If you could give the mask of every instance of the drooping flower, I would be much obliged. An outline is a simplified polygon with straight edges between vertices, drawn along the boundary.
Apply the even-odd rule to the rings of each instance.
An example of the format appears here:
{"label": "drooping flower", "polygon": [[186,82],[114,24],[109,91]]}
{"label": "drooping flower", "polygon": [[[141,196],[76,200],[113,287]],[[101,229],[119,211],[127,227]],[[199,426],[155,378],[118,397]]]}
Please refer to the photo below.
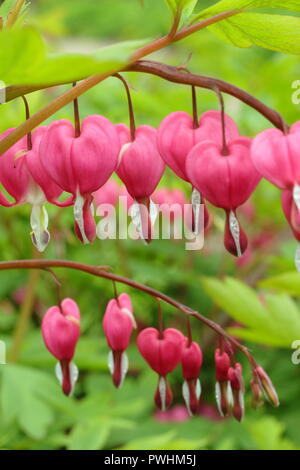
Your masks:
{"label": "drooping flower", "polygon": [[48,309],[42,320],[42,333],[45,344],[50,353],[59,361],[56,367],[56,374],[61,384],[64,394],[71,395],[78,377],[78,370],[73,361],[75,350],[80,334],[80,312],[78,306],[75,301],[70,298],[66,298],[62,301],[60,306],[54,306]]}
{"label": "drooping flower", "polygon": [[240,363],[235,363],[234,366],[229,368],[228,373],[228,377],[230,384],[232,392],[233,402],[232,413],[235,418],[239,421],[243,420],[244,414],[244,394],[245,390],[244,387],[244,383],[242,373],[242,367]]}
{"label": "drooping flower", "polygon": [[88,243],[94,240],[96,236],[96,228],[91,208],[93,198],[91,194],[104,185],[116,168],[120,144],[115,128],[105,116],[91,115],[83,120],[80,135],[76,137],[73,125],[66,119],[53,122],[41,140],[40,151],[41,162],[49,176],[64,190],[72,194],[75,200],[74,208],[75,226],[75,231],[80,240],[84,243]]}
{"label": "drooping flower", "polygon": [[[44,251],[49,242],[50,236],[48,229],[48,215],[43,203],[47,201],[59,205],[63,204],[58,201],[58,199],[62,193],[62,189],[51,179],[45,171],[40,162],[40,142],[47,130],[47,126],[43,126],[36,129],[31,136],[31,142],[32,146],[28,150],[28,139],[24,137],[15,144],[1,156],[0,163],[0,181],[7,192],[14,198],[15,202],[11,202],[0,192],[0,204],[7,206],[18,205],[28,203],[32,205],[32,209],[30,221],[32,230],[31,236],[34,244],[39,251]],[[2,136],[4,137],[12,132],[13,129],[8,129]],[[67,200],[66,205],[71,203]]]}
{"label": "drooping flower", "polygon": [[[217,144],[221,144],[222,140],[221,112],[216,110],[211,110],[206,112],[200,117],[198,127],[194,127],[193,119],[188,113],[180,111],[172,113],[165,117],[161,123],[158,130],[158,148],[166,164],[181,178],[193,184],[186,170],[186,160],[189,153],[196,144],[209,140],[216,142]],[[192,195],[192,203],[194,207],[204,203],[204,229],[209,225],[209,215],[205,203],[198,189],[194,188]],[[239,134],[238,128],[232,119],[227,115],[225,115],[225,121],[226,137],[228,141],[237,138]],[[197,220],[193,220],[193,231],[198,234]],[[193,213],[194,218],[198,218],[195,213],[196,209]]]}
{"label": "drooping flower", "polygon": [[263,368],[258,365],[253,369],[252,373],[255,380],[259,385],[261,390],[262,390],[269,401],[273,406],[278,407],[279,405],[279,399],[275,388],[270,378]]}
{"label": "drooping flower", "polygon": [[131,334],[134,328],[136,328],[136,323],[133,314],[133,310],[131,300],[128,294],[123,293],[116,299],[109,300],[103,319],[103,328],[107,341],[108,345],[111,349],[108,358],[109,369],[112,375],[114,386],[120,387],[126,375],[128,368],[128,359],[125,351],[129,345]]}
{"label": "drooping flower", "polygon": [[201,386],[199,378],[201,368],[203,360],[202,353],[201,349],[198,343],[194,342],[190,342],[186,339],[186,343],[183,348],[182,353],[181,363],[183,376],[185,380],[183,384],[183,396],[188,410],[190,415],[196,414],[199,406],[199,402],[201,393]]}
{"label": "drooping flower", "polygon": [[183,347],[185,339],[181,332],[173,328],[165,329],[161,334],[156,328],[146,328],[139,333],[137,341],[138,349],[143,357],[150,366],[159,376],[158,386],[155,395],[155,404],[164,411],[166,409],[171,405],[173,396],[171,389],[167,379],[167,375],[174,370],[181,360]]}
{"label": "drooping flower", "polygon": [[219,412],[222,416],[227,416],[229,412],[231,403],[231,397],[230,390],[228,373],[230,366],[230,359],[229,355],[225,352],[221,352],[220,349],[216,349],[215,354],[216,380],[216,390],[215,388],[216,395],[216,399]]}
{"label": "drooping flower", "polygon": [[118,166],[116,172],[125,185],[130,196],[135,200],[137,204],[133,204],[131,208],[132,217],[135,225],[139,227],[139,231],[143,239],[148,243],[152,237],[152,229],[156,216],[156,209],[150,198],[159,182],[164,171],[165,166],[157,147],[157,130],[150,126],[141,126],[136,129],[135,134],[135,138],[132,142],[130,131],[124,124],[118,124],[116,128],[121,144],[121,150],[119,156]]}
{"label": "drooping flower", "polygon": [[224,209],[226,213],[226,219],[224,235],[224,242],[225,246],[229,252],[236,256],[241,256],[245,251],[247,247],[247,238],[236,216],[236,211],[239,206],[245,203],[252,193],[261,179],[260,175],[255,168],[250,157],[250,152],[251,140],[245,137],[240,138],[230,141],[227,146],[227,151],[225,156],[220,145],[212,141],[207,141],[196,145],[189,154],[186,161],[186,170],[191,182],[203,195],[207,200],[217,207]]}

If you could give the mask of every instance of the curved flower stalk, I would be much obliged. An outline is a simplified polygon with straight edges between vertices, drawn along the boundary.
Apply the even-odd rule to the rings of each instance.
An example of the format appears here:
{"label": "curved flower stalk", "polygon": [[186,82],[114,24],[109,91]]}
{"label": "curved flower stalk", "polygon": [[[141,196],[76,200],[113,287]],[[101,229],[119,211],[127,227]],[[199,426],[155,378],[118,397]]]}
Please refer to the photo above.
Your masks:
{"label": "curved flower stalk", "polygon": [[67,120],[56,121],[51,124],[41,141],[40,150],[41,162],[49,177],[62,189],[72,194],[75,200],[74,207],[75,229],[76,234],[83,243],[89,243],[95,240],[96,234],[96,227],[91,207],[93,199],[92,193],[104,185],[116,168],[118,155],[120,146],[118,137],[114,127],[109,120],[101,116],[93,115],[83,119],[80,136],[76,137],[73,125]]}

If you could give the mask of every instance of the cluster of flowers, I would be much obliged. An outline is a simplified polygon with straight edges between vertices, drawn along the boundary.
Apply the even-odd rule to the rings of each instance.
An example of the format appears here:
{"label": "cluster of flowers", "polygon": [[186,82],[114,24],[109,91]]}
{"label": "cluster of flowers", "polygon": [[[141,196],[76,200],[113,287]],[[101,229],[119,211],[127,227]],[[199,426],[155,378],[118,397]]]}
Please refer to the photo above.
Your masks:
{"label": "cluster of flowers", "polygon": [[[72,124],[67,120],[58,120],[49,125],[37,128],[31,135],[23,138],[2,155],[0,161],[0,182],[15,202],[11,202],[1,192],[0,204],[7,206],[29,202],[33,207],[31,216],[32,240],[39,250],[44,250],[49,240],[47,212],[42,204],[46,201],[61,206],[74,205],[75,231],[79,239],[85,243],[92,242],[96,236],[96,228],[93,216],[92,203],[95,193],[107,182],[114,171],[121,178],[129,194],[139,206],[145,208],[141,217],[142,234],[145,240],[151,239],[151,197],[163,174],[166,164],[181,178],[193,185],[192,202],[193,207],[208,200],[212,204],[226,212],[226,221],[224,235],[225,246],[230,253],[241,257],[247,246],[247,238],[236,216],[237,209],[248,199],[263,176],[283,190],[283,206],[284,212],[296,238],[300,241],[300,204],[299,167],[300,123],[296,123],[285,133],[277,129],[266,130],[252,140],[241,136],[235,123],[229,116],[215,110],[205,112],[195,127],[192,117],[184,112],[174,112],[164,119],[158,129],[144,125],[137,128],[132,139],[130,130],[123,124],[114,125],[105,117],[94,115],[84,118],[78,137]],[[72,196],[61,202],[60,197],[65,190]],[[209,214],[205,208],[205,226],[209,220]],[[13,129],[8,129],[1,137],[7,136]]]}
{"label": "cluster of flowers", "polygon": [[[151,327],[143,329],[138,335],[137,344],[139,351],[148,364],[159,376],[158,385],[154,397],[156,405],[164,412],[171,404],[173,399],[172,392],[167,377],[180,363],[184,380],[182,390],[184,400],[188,411],[190,415],[196,414],[199,408],[201,389],[199,377],[203,361],[201,347],[190,338],[186,338],[178,329],[170,328],[157,330]],[[45,344],[52,355],[59,361],[56,367],[56,374],[62,386],[63,392],[67,395],[71,394],[78,376],[78,371],[73,361],[76,345],[80,335],[80,313],[76,301],[66,297],[59,306],[52,306],[44,315],[42,323],[42,332]],[[133,330],[137,327],[133,312],[132,302],[128,294],[123,293],[116,298],[109,301],[103,319],[103,328],[110,351],[108,357],[108,364],[114,385],[120,388],[128,370],[128,358],[126,353]],[[233,415],[238,421],[242,420],[244,413],[244,385],[241,364],[235,362],[233,349],[225,342],[222,347],[215,350],[216,382],[216,401],[221,416]],[[257,364],[253,362],[251,386],[254,401],[257,406],[261,401],[263,391],[273,405],[278,406],[278,398],[271,381],[264,370]]]}

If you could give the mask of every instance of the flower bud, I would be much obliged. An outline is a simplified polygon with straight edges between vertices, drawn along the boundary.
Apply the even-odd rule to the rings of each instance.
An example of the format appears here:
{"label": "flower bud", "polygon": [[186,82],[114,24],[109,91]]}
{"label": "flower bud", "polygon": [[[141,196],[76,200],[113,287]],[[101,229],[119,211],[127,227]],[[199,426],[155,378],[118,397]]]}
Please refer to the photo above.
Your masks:
{"label": "flower bud", "polygon": [[201,393],[201,386],[199,378],[201,368],[202,364],[202,352],[199,345],[197,343],[193,342],[189,344],[187,339],[186,341],[186,346],[183,348],[181,362],[183,376],[185,379],[182,390],[184,399],[188,410],[190,415],[196,414],[199,406],[199,401]]}
{"label": "flower bud", "polygon": [[232,398],[231,389],[229,385],[228,378],[228,371],[230,367],[230,360],[229,355],[225,352],[221,353],[220,349],[215,350],[216,381],[217,380],[215,389],[217,405],[221,416],[225,416],[228,415],[231,402]]}
{"label": "flower bud", "polygon": [[175,329],[171,328],[164,330],[161,334],[156,328],[146,328],[140,332],[137,341],[138,348],[142,356],[154,371],[159,374],[160,378],[157,390],[155,396],[155,403],[163,409],[164,409],[170,405],[172,400],[172,394],[166,378],[167,374],[173,371],[181,360],[184,343],[185,339],[181,332]]}
{"label": "flower bud", "polygon": [[267,374],[261,366],[257,366],[254,370],[254,374],[255,374],[257,378],[262,390],[263,390],[267,398],[273,406],[278,407],[280,403],[279,402],[278,396],[274,386],[271,380]]}
{"label": "flower bud", "polygon": [[67,395],[71,394],[78,376],[78,369],[72,361],[75,352],[75,348],[80,334],[80,311],[75,301],[69,298],[67,298],[62,301],[60,306],[54,306],[48,309],[42,320],[42,333],[45,344],[50,353],[60,361],[56,368],[56,375],[61,383],[63,392]]}
{"label": "flower bud", "polygon": [[232,412],[234,417],[239,421],[243,420],[244,412],[244,383],[242,373],[242,368],[241,364],[237,363],[234,366],[229,368],[228,372],[228,376],[230,383],[231,388],[233,397],[233,405]]}
{"label": "flower bud", "polygon": [[113,382],[116,387],[120,387],[124,379],[128,369],[128,359],[125,351],[129,345],[131,334],[134,328],[136,328],[136,323],[134,318],[131,300],[127,293],[123,293],[116,299],[112,299],[108,304],[103,319],[103,327],[108,345],[111,349],[108,358],[108,363],[111,374],[112,374]]}

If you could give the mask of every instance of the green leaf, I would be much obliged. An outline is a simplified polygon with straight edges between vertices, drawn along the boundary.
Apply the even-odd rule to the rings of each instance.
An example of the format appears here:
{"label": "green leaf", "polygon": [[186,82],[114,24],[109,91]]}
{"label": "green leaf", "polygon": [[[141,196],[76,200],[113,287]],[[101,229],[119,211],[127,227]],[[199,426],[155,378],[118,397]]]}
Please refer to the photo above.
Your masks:
{"label": "green leaf", "polygon": [[248,47],[255,45],[272,50],[290,54],[300,54],[300,18],[291,16],[281,15],[274,15],[254,13],[242,13],[230,18],[225,21],[211,26],[208,28],[222,39],[238,47]]}
{"label": "green leaf", "polygon": [[95,419],[84,422],[81,422],[74,427],[69,437],[67,446],[69,450],[99,450],[104,446],[110,431],[109,426],[104,422],[99,419]]}
{"label": "green leaf", "polygon": [[221,0],[210,7],[203,10],[193,17],[193,22],[199,21],[199,20],[213,16],[226,11],[235,10],[238,12],[240,10],[250,10],[262,8],[274,8],[283,9],[289,11],[300,12],[300,5],[298,0]]}
{"label": "green leaf", "polygon": [[229,278],[222,282],[218,280],[204,277],[203,284],[205,290],[215,303],[223,309],[237,321],[249,328],[230,328],[230,333],[247,340],[273,346],[284,347],[290,348],[292,343],[295,339],[300,337],[300,312],[295,302],[289,297],[285,295],[275,295],[267,294],[264,298],[264,304],[262,304],[254,290],[246,286],[239,281]]}
{"label": "green leaf", "polygon": [[270,416],[262,417],[259,421],[252,421],[245,424],[253,439],[256,443],[259,450],[296,450],[298,449],[293,442],[287,439],[283,438],[283,434],[285,431],[285,426],[275,418]]}
{"label": "green leaf", "polygon": [[[48,429],[54,418],[53,411],[42,396],[41,391],[44,389],[53,390],[53,381],[45,374],[36,370],[14,365],[6,365],[1,368],[2,383],[0,399],[2,413],[4,421],[9,423],[16,420],[21,428],[26,434],[35,439],[42,439],[46,434]],[[59,390],[55,387],[55,394]]]}
{"label": "green leaf", "polygon": [[173,439],[176,435],[176,431],[168,431],[167,433],[140,438],[135,439],[130,441],[124,446],[120,447],[119,450],[153,450],[164,449],[164,450],[168,449],[168,445]]}
{"label": "green leaf", "polygon": [[298,296],[300,295],[300,277],[298,272],[294,271],[274,276],[270,278],[260,281],[259,286],[263,288],[269,289],[273,289],[277,291],[283,292],[291,295]]}
{"label": "green leaf", "polygon": [[174,17],[175,17],[177,12],[181,11],[181,17],[179,27],[180,28],[186,24],[190,18],[198,2],[198,0],[165,0]]}
{"label": "green leaf", "polygon": [[56,84],[73,82],[87,77],[93,74],[104,73],[113,73],[123,67],[128,63],[130,55],[139,47],[145,44],[146,40],[138,41],[129,41],[105,47],[91,54],[47,54],[45,45],[40,35],[34,28],[26,27],[26,28],[10,30],[3,30],[0,34],[0,79],[8,85],[29,85],[42,87]]}

